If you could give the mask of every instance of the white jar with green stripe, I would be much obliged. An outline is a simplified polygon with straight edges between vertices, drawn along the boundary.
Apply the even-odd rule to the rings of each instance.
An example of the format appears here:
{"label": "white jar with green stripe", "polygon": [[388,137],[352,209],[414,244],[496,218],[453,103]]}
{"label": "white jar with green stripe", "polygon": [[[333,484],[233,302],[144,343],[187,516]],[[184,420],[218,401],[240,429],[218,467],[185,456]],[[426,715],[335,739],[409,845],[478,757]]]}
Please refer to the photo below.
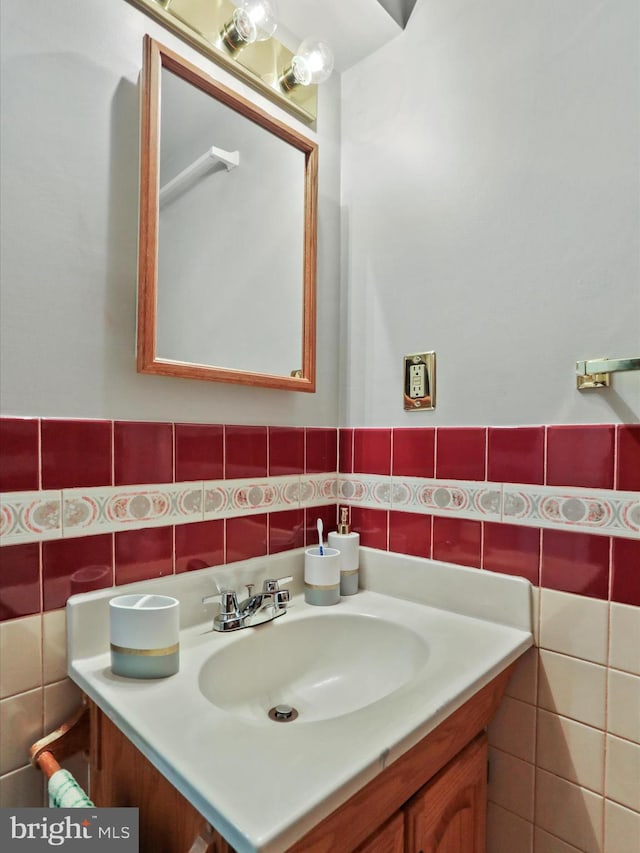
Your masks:
{"label": "white jar with green stripe", "polygon": [[135,678],[158,678],[173,675],[179,671],[179,601],[173,597],[161,595],[130,594],[116,597],[109,601],[111,654],[111,666],[114,674]]}

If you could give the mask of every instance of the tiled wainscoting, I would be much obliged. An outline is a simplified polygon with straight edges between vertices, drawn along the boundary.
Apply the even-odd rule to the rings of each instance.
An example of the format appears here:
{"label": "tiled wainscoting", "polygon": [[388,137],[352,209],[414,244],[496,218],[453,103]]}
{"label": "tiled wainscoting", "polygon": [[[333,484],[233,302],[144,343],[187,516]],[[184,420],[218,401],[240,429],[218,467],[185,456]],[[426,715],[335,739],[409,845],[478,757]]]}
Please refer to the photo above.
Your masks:
{"label": "tiled wainscoting", "polygon": [[315,540],[315,518],[322,516],[327,531],[334,528],[336,503],[350,504],[352,525],[366,546],[524,576],[536,586],[538,646],[523,661],[491,730],[489,853],[637,853],[640,824],[640,426],[605,425],[498,428],[322,429],[4,418],[0,422],[2,512],[0,569],[0,709],[4,731],[12,731],[10,743],[3,738],[0,804],[29,804],[42,797],[42,780],[24,763],[27,745],[66,716],[78,695],[65,676],[64,602],[71,592],[274,554]]}
{"label": "tiled wainscoting", "polygon": [[537,588],[536,644],[520,665],[489,733],[491,753],[488,853],[640,853],[640,426],[594,426],[341,430],[338,500],[352,505],[352,521],[365,545],[527,577]]}
{"label": "tiled wainscoting", "polygon": [[[42,776],[26,764],[30,744],[63,721],[78,703],[78,691],[66,676],[65,601],[71,593],[275,554],[317,540],[316,519],[321,516],[328,531],[336,526],[337,429],[0,418],[0,544],[0,780],[0,805],[39,805],[43,796]],[[81,776],[81,761],[70,765]]]}

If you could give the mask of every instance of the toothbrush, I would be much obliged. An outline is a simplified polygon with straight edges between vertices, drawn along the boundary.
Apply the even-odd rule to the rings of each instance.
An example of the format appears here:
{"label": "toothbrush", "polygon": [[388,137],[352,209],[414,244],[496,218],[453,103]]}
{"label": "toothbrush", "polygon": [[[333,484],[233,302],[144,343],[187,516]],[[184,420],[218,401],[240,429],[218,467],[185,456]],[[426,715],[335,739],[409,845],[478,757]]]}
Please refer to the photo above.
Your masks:
{"label": "toothbrush", "polygon": [[319,552],[320,556],[324,556],[323,541],[323,523],[321,518],[317,518],[317,527],[319,542]]}

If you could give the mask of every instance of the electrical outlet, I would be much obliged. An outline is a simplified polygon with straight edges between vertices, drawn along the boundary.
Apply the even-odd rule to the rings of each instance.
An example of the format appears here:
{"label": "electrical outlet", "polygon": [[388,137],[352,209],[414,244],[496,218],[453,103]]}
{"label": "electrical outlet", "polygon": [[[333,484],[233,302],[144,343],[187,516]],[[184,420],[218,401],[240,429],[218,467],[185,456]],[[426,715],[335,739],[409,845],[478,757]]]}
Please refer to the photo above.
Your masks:
{"label": "electrical outlet", "polygon": [[411,364],[409,368],[409,395],[412,399],[423,398],[426,396],[426,364],[422,363]]}
{"label": "electrical outlet", "polygon": [[435,408],[435,352],[410,354],[404,357],[404,409],[408,411],[415,411],[425,409],[430,410]]}

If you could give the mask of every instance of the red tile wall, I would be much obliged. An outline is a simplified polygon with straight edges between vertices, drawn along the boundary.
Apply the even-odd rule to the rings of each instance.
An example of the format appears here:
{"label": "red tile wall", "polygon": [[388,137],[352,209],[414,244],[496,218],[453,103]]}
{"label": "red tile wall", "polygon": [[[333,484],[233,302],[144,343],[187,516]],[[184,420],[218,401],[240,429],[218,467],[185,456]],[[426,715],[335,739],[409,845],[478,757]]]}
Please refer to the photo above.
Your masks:
{"label": "red tile wall", "polygon": [[[640,491],[640,425],[346,429],[47,419],[0,418],[0,490],[11,491],[243,478],[330,472],[504,482]],[[1,547],[0,552],[0,621],[61,607],[70,593],[286,551],[316,541],[316,518],[322,518],[325,530],[335,529],[336,505],[221,520]],[[640,541],[480,521],[353,506],[350,519],[363,545],[522,576],[542,586],[640,606]]]}
{"label": "red tile wall", "polygon": [[[339,472],[467,480],[640,491],[640,425],[561,425],[525,427],[460,427],[371,429],[341,429],[339,437]],[[640,606],[640,541],[567,531],[546,530],[518,525],[352,507],[352,527],[359,531],[364,545],[525,577],[536,585],[607,600]]]}
{"label": "red tile wall", "polygon": [[[301,428],[257,426],[46,419],[0,418],[0,489],[4,492],[259,477],[304,473],[329,473],[337,471],[338,431],[332,428]],[[336,528],[336,506],[332,505],[218,520],[0,547],[0,621],[63,607],[69,594],[197,569],[298,548],[317,539],[316,519],[321,516],[326,531]]]}

